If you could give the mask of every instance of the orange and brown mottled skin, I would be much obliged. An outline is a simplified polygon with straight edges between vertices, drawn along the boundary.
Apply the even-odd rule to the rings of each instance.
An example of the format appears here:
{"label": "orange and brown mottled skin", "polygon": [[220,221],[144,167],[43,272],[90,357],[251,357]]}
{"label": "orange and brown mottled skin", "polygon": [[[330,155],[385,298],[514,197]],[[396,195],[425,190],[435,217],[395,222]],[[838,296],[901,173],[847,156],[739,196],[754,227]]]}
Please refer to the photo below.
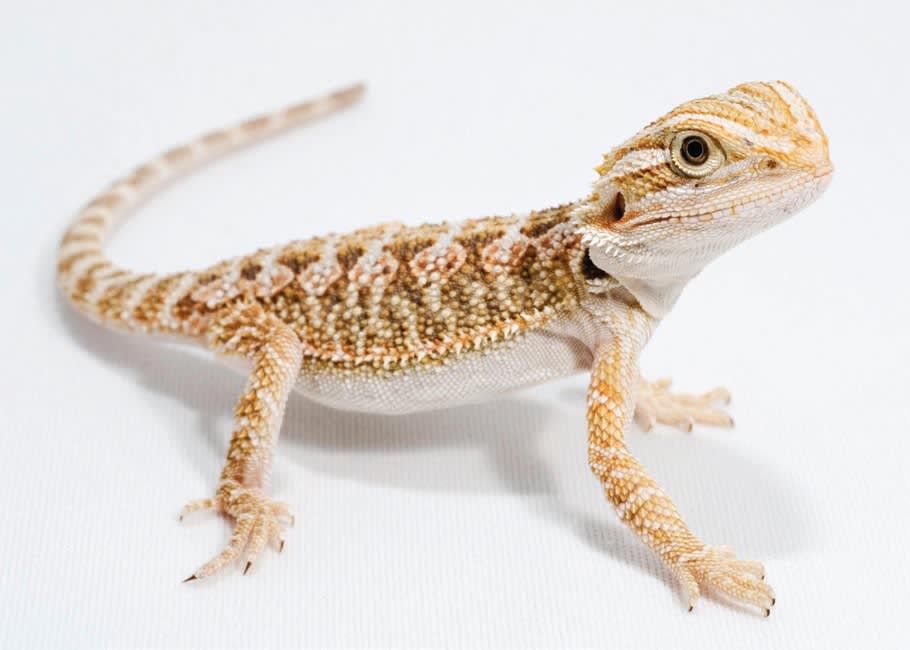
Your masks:
{"label": "orange and brown mottled skin", "polygon": [[[326,370],[390,373],[413,365],[439,363],[451,351],[481,350],[496,345],[545,323],[545,314],[563,312],[577,306],[582,289],[579,285],[580,239],[566,229],[573,205],[569,204],[519,217],[495,217],[471,220],[458,224],[437,224],[406,227],[396,224],[365,229],[331,239],[321,238],[296,242],[218,264],[195,275],[192,285],[182,285],[182,295],[172,295],[188,274],[171,274],[151,281],[147,274],[108,288],[96,302],[103,319],[154,333],[202,335],[216,315],[232,305],[255,303],[287,324],[299,338],[304,348],[304,367]],[[307,271],[324,260],[332,252],[337,268],[317,287],[307,286]],[[358,266],[370,246],[385,235],[387,240],[366,271]],[[447,240],[442,265],[426,255],[444,236]],[[495,247],[509,229],[516,230],[518,243],[501,251]],[[76,288],[74,300],[83,300],[83,292]],[[264,287],[263,273],[275,281]]]}
{"label": "orange and brown mottled skin", "polygon": [[[568,223],[570,208],[564,205],[560,210],[534,214],[522,221],[516,217],[473,220],[457,226],[435,225],[390,228],[377,256],[360,267],[370,245],[382,235],[375,231],[340,237],[335,245],[338,268],[333,281],[318,292],[307,292],[299,282],[290,282],[276,292],[261,299],[263,305],[293,328],[305,346],[305,363],[316,368],[345,370],[374,368],[377,372],[393,372],[417,363],[434,363],[456,347],[478,349],[495,344],[486,334],[509,331],[508,337],[518,335],[533,323],[526,315],[547,310],[560,310],[578,301],[579,291],[571,266],[579,256],[578,237],[555,248],[547,234],[558,225]],[[523,225],[538,232],[500,268],[491,268],[483,253],[511,227]],[[298,276],[323,258],[305,243],[284,248],[276,261],[298,270]],[[443,236],[449,239],[442,260],[428,258],[428,252]]]}

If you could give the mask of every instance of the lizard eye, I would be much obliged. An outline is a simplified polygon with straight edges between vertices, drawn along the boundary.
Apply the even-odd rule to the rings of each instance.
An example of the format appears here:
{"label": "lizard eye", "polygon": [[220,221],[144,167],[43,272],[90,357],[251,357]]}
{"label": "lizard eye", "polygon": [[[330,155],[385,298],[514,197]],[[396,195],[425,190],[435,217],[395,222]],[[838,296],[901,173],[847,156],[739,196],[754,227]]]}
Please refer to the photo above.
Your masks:
{"label": "lizard eye", "polygon": [[684,131],[675,135],[670,145],[670,156],[673,167],[679,173],[685,176],[698,178],[705,176],[717,170],[724,161],[724,155],[722,149],[713,139],[706,135],[695,131]]}

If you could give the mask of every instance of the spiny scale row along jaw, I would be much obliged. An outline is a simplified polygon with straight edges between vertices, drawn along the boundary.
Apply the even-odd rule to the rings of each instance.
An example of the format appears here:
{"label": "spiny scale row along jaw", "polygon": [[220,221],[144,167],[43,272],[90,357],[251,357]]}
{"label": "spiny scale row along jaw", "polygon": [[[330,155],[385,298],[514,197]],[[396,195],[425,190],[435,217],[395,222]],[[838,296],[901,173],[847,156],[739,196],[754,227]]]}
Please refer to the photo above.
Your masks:
{"label": "spiny scale row along jaw", "polygon": [[700,271],[707,263],[736,244],[780,222],[817,198],[829,184],[832,171],[827,138],[812,108],[791,85],[781,81],[744,83],[722,94],[697,99],[681,105],[648,125],[635,136],[605,156],[591,194],[573,213],[594,264],[612,275],[662,285],[683,284]]}

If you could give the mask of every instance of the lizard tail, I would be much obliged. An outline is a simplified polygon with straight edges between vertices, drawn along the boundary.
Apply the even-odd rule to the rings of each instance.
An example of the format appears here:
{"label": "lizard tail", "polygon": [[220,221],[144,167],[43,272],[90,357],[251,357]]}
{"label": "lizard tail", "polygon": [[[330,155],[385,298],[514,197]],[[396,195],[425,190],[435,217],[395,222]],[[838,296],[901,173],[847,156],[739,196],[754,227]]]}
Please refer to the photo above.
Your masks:
{"label": "lizard tail", "polygon": [[114,265],[105,254],[104,245],[118,222],[137,205],[179,175],[224,154],[259,141],[267,137],[333,112],[354,102],[363,95],[363,84],[356,84],[315,100],[249,119],[233,127],[208,133],[191,142],[171,149],[143,164],[127,175],[115,181],[81,209],[62,239],[58,250],[57,279],[61,290],[78,309],[93,319],[107,324],[133,329],[130,312],[155,285],[163,281],[178,283],[180,274],[168,276],[137,273]]}

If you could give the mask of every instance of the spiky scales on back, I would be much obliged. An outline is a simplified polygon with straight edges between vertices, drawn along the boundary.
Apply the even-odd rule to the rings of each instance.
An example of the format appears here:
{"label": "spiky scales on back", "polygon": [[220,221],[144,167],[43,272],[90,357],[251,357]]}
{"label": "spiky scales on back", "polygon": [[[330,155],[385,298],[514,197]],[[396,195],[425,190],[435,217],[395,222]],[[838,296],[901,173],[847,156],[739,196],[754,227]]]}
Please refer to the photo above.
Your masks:
{"label": "spiky scales on back", "polygon": [[524,215],[415,226],[391,224],[361,229],[345,235],[331,234],[262,250],[218,264],[202,271],[162,275],[141,275],[111,284],[98,292],[92,282],[75,283],[71,297],[108,323],[145,332],[194,337],[204,336],[214,316],[235,304],[257,303],[292,328],[303,344],[304,366],[382,374],[418,364],[434,364],[450,354],[465,354],[508,342],[554,315],[577,307],[581,293],[579,238],[569,221],[571,204]]}

